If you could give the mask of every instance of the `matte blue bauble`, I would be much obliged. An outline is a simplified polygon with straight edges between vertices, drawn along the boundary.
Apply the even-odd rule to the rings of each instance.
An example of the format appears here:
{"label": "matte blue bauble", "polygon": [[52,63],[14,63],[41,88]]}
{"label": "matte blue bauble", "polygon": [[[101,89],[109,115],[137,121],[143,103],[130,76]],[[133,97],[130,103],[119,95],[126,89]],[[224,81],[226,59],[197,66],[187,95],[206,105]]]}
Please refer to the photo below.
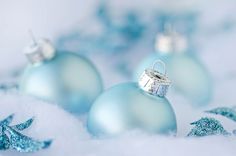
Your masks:
{"label": "matte blue bauble", "polygon": [[175,114],[168,100],[164,97],[160,97],[149,94],[144,91],[139,87],[137,83],[122,83],[124,84],[119,84],[109,89],[97,98],[91,109],[89,113],[88,122],[88,129],[93,135],[98,136],[114,136],[126,131],[131,130],[137,129],[152,133],[164,134],[171,133],[175,133],[177,128],[176,125],[176,119]]}
{"label": "matte blue bauble", "polygon": [[57,103],[70,112],[77,114],[80,114],[88,111],[92,103],[97,96],[101,93],[103,88],[101,79],[95,67],[86,59],[76,54],[68,52],[56,52],[55,56],[48,60],[44,60],[38,63],[32,63],[28,65],[23,74],[20,85],[20,90],[24,93],[52,102]]}
{"label": "matte blue bauble", "polygon": [[172,82],[172,86],[180,93],[190,100],[194,106],[203,106],[209,103],[210,99],[211,100],[213,88],[212,90],[212,81],[210,76],[207,70],[206,69],[198,59],[190,54],[189,54],[185,52],[180,54],[178,53],[169,53],[165,54],[159,53],[155,53],[149,56],[142,61],[138,67],[135,73],[135,80],[138,76],[143,70],[150,66],[154,60],[159,59],[160,59],[166,64],[166,68],[168,72],[168,76],[169,76]]}

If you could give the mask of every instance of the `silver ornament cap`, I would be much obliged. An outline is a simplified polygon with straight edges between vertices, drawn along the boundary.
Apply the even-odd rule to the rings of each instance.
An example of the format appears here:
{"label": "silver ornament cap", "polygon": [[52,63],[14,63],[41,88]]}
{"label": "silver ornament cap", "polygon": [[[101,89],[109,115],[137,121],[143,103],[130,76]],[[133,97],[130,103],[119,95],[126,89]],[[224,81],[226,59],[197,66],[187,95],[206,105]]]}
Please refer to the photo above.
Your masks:
{"label": "silver ornament cap", "polygon": [[166,31],[164,33],[160,34],[159,33],[156,37],[155,46],[155,48],[157,52],[166,53],[182,53],[187,51],[188,45],[186,37],[177,32],[170,28],[166,28]]}
{"label": "silver ornament cap", "polygon": [[159,60],[155,62],[154,61],[153,67],[150,69],[146,69],[141,75],[138,83],[141,89],[142,89],[146,92],[152,95],[158,96],[160,97],[164,97],[166,94],[171,83],[171,82],[167,76],[166,75],[166,70],[164,74],[159,72],[156,70],[155,69],[155,65],[158,64],[162,64],[165,71],[165,63]]}
{"label": "silver ornament cap", "polygon": [[54,47],[50,41],[51,40],[45,39],[41,39],[37,41],[34,38],[31,34],[33,42],[28,46],[24,49],[24,53],[27,57],[29,61],[33,64],[39,63],[45,61],[45,60],[49,60],[53,58],[56,54],[56,51]]}

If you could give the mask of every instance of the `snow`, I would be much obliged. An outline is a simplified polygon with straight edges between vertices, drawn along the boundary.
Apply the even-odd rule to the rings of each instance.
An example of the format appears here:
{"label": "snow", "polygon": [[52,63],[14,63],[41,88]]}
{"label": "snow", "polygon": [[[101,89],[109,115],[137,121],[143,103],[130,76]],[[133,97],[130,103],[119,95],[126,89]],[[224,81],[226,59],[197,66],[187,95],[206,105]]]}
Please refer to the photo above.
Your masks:
{"label": "snow", "polygon": [[[66,156],[64,155],[73,156],[103,156],[107,155],[118,156],[132,156],[130,155],[141,156],[146,155],[153,156],[160,155],[171,156],[175,155],[176,156],[188,155],[197,156],[220,155],[235,156],[235,147],[236,141],[235,137],[224,137],[220,136],[200,138],[187,138],[182,135],[175,137],[169,137],[154,135],[149,135],[142,132],[134,131],[115,138],[96,139],[88,134],[81,118],[74,117],[55,105],[36,100],[16,93],[2,93],[0,96],[0,102],[1,106],[0,113],[0,118],[2,119],[11,113],[15,113],[14,123],[12,124],[21,122],[33,116],[36,118],[32,126],[23,133],[27,135],[41,140],[53,138],[53,142],[50,148],[31,154],[26,155],[39,156],[43,155],[48,156]],[[11,150],[4,152],[0,151],[0,156],[20,156],[25,154],[20,154],[15,151]],[[178,122],[183,126],[182,122]]]}
{"label": "snow", "polygon": [[[192,127],[189,123],[206,116],[212,116],[202,112],[219,106],[235,106],[236,73],[235,50],[236,31],[234,23],[234,29],[229,32],[216,31],[220,22],[230,19],[236,23],[236,4],[234,0],[228,0],[190,1],[182,0],[177,6],[173,5],[175,1],[168,0],[167,2],[150,0],[143,5],[140,0],[121,1],[117,0],[113,0],[110,4],[118,10],[124,7],[138,7],[144,9],[156,7],[171,9],[195,9],[201,12],[200,28],[202,31],[198,32],[196,40],[198,48],[198,55],[203,62],[207,67],[212,75],[215,83],[214,96],[213,100],[208,107],[197,109],[190,106],[189,102],[182,97],[171,92],[168,94],[168,98],[173,105],[177,117],[178,129],[177,137],[169,137],[154,135],[149,135],[142,132],[134,131],[115,138],[98,139],[94,138],[87,132],[84,117],[76,117],[66,112],[56,105],[48,103],[11,91],[6,93],[0,91],[0,120],[12,113],[15,113],[14,123],[19,123],[33,116],[35,120],[32,126],[23,133],[27,135],[41,140],[53,138],[53,145],[48,149],[32,154],[20,154],[14,150],[6,151],[0,151],[0,156],[19,156],[23,155],[34,156],[128,156],[142,156],[146,155],[151,156],[181,156],[185,155],[198,156],[207,156],[211,155],[218,156],[222,155],[229,156],[235,156],[236,140],[236,136],[228,137],[224,137],[216,136],[200,138],[187,138],[185,137]],[[28,29],[32,29],[36,36],[45,36],[51,39],[55,39],[60,33],[82,24],[81,22],[91,14],[92,10],[96,3],[92,1],[61,0],[60,2],[55,0],[44,0],[32,1],[24,0],[17,2],[11,0],[7,1],[0,1],[0,78],[0,82],[14,81],[19,79],[11,77],[11,72],[16,69],[23,67],[27,62],[21,51],[28,42],[29,38],[27,33]],[[92,57],[92,61],[95,62],[109,86],[125,80],[121,76],[113,71],[104,64],[105,58],[100,58]],[[236,123],[219,116],[214,117],[221,121],[222,125],[230,132],[236,128]],[[138,62],[146,54],[144,53],[134,57],[131,66],[135,66]]]}

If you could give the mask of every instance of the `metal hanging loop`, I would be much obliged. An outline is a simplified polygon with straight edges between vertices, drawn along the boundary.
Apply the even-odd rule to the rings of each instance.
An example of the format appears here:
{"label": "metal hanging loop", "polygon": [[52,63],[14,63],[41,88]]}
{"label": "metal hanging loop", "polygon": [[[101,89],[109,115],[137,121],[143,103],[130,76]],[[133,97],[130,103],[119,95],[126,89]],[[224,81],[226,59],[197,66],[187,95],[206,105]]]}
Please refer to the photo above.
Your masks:
{"label": "metal hanging loop", "polygon": [[158,60],[154,62],[152,66],[152,69],[156,71],[157,71],[159,70],[155,70],[155,67],[159,64],[160,66],[161,64],[164,70],[164,74],[166,77],[166,66],[164,62],[160,60]]}

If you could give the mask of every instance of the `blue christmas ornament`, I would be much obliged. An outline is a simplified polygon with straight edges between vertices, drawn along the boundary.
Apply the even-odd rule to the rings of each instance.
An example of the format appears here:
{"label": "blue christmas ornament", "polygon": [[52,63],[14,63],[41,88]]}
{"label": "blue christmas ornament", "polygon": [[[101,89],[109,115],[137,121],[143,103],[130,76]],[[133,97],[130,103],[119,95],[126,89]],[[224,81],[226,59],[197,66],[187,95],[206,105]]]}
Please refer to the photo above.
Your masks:
{"label": "blue christmas ornament", "polygon": [[196,106],[203,106],[209,103],[211,99],[212,95],[212,81],[210,76],[208,72],[201,62],[192,53],[187,51],[187,43],[185,38],[179,34],[175,32],[167,32],[166,34],[158,35],[157,39],[155,47],[156,47],[156,53],[151,54],[151,55],[144,59],[138,67],[134,76],[135,78],[146,68],[150,65],[150,63],[157,59],[161,59],[165,62],[169,77],[172,81],[173,86],[178,92],[182,94],[186,97],[191,100],[192,103]]}
{"label": "blue christmas ornament", "polygon": [[97,98],[97,99],[91,108],[88,118],[88,130],[95,136],[114,136],[126,131],[131,130],[137,129],[152,133],[165,134],[172,133],[176,133],[177,128],[176,123],[176,119],[174,111],[171,105],[165,96],[167,89],[170,84],[169,79],[165,75],[160,73],[153,69],[146,69],[140,78],[139,83],[125,83],[119,84],[109,89]]}
{"label": "blue christmas ornament", "polygon": [[92,103],[97,96],[101,93],[103,88],[101,79],[98,72],[91,62],[84,58],[76,54],[68,52],[62,51],[64,52],[56,51],[53,47],[48,40],[44,39],[37,42],[35,41],[31,46],[27,47],[25,52],[28,58],[31,62],[25,70],[22,77],[20,85],[20,90],[24,93],[30,95],[52,102],[57,103],[70,112],[77,114],[80,114],[88,111]]}

